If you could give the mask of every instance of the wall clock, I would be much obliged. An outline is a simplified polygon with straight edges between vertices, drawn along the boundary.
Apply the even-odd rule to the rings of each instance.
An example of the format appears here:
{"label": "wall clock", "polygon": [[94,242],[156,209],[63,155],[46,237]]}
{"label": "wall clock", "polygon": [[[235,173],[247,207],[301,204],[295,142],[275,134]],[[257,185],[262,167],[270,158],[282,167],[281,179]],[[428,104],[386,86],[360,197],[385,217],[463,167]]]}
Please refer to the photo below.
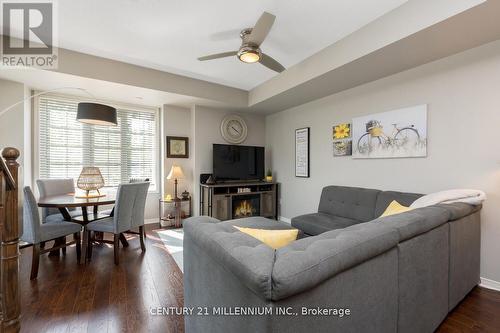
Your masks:
{"label": "wall clock", "polygon": [[228,115],[221,121],[221,134],[225,141],[229,143],[235,144],[242,143],[246,139],[248,132],[247,125],[243,118],[237,115]]}

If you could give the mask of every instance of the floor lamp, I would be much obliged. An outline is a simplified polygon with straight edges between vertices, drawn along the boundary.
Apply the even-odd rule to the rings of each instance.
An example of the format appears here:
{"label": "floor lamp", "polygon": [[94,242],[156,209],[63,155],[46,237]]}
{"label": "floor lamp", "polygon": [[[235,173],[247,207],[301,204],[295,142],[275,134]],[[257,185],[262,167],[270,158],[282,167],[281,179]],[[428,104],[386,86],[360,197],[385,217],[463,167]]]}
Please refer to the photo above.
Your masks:
{"label": "floor lamp", "polygon": [[[78,104],[77,119],[80,122],[95,125],[108,125],[117,126],[117,114],[116,109],[110,106],[93,102],[82,102]],[[76,90],[87,93],[93,100],[97,100],[95,96],[85,89],[76,87],[61,87],[36,93],[25,98],[11,105],[0,112],[0,117],[13,108],[33,98],[61,90]]]}

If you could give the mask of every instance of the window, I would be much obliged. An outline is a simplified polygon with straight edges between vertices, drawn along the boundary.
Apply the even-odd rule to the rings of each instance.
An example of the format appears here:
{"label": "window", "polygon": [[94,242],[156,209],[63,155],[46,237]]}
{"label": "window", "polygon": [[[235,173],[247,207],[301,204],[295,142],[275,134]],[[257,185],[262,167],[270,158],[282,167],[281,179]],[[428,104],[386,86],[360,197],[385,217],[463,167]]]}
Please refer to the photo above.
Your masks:
{"label": "window", "polygon": [[118,126],[100,126],[84,124],[76,121],[78,100],[58,96],[46,95],[38,98],[39,135],[39,178],[72,178],[76,180],[84,166],[98,166],[105,180],[106,187],[115,187],[122,183],[127,183],[132,178],[149,178],[151,182],[150,190],[156,190],[157,122],[157,112],[150,109],[137,110],[117,107]]}

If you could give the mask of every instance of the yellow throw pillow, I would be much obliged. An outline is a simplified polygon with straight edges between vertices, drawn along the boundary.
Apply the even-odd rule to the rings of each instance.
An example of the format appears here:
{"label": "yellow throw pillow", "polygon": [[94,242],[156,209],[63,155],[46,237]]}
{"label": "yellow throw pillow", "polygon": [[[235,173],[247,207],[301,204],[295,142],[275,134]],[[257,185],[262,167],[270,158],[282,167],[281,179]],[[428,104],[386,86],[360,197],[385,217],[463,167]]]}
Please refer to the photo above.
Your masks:
{"label": "yellow throw pillow", "polygon": [[384,212],[380,217],[383,217],[397,214],[405,212],[412,210],[412,208],[404,206],[399,203],[395,200],[393,200],[388,206]]}
{"label": "yellow throw pillow", "polygon": [[272,248],[277,249],[283,247],[296,240],[298,235],[298,229],[276,230],[257,229],[240,227],[234,226],[238,230],[251,236],[259,240]]}

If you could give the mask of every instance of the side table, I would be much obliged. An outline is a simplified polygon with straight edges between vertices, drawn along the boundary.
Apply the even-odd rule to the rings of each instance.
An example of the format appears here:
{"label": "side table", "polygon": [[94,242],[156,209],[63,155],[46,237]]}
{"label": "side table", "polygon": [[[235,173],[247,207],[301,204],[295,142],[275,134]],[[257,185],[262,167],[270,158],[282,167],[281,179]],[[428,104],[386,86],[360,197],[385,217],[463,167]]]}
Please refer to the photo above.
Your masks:
{"label": "side table", "polygon": [[160,227],[173,227],[178,228],[182,227],[182,219],[186,218],[191,217],[192,213],[192,204],[191,197],[186,198],[181,198],[169,200],[159,199],[159,221]]}

